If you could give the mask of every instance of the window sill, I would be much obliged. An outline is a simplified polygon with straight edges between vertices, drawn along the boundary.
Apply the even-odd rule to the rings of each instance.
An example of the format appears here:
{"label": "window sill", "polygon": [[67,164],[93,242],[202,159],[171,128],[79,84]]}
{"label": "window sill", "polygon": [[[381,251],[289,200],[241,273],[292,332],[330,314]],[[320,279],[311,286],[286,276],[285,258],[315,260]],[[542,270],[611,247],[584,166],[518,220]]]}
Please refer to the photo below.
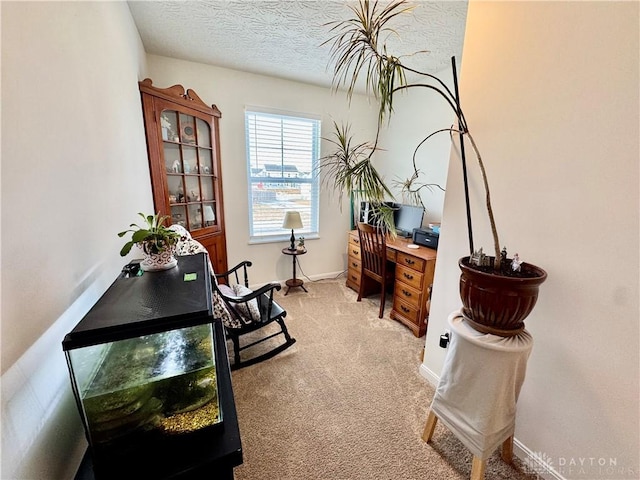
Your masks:
{"label": "window sill", "polygon": [[[290,233],[289,235],[285,235],[257,238],[251,238],[248,242],[249,245],[266,244],[271,243],[275,243],[290,242]],[[301,236],[304,236],[305,242],[308,240],[314,240],[320,238],[319,234],[315,233],[311,234],[304,234],[296,235],[294,231],[294,235],[297,243],[297,239]]]}

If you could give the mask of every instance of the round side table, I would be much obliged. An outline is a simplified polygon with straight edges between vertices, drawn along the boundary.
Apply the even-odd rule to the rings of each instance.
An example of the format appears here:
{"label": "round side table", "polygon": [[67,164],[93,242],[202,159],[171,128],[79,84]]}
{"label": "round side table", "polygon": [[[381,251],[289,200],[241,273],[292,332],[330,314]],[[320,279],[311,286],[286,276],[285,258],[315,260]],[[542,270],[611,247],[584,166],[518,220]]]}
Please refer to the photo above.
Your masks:
{"label": "round side table", "polygon": [[285,281],[285,283],[288,288],[284,295],[286,296],[291,288],[301,288],[308,293],[307,289],[302,285],[304,284],[303,280],[296,278],[296,257],[303,254],[307,253],[306,249],[300,250],[291,250],[288,248],[283,248],[282,251],[283,254],[292,256],[293,264],[293,278]]}

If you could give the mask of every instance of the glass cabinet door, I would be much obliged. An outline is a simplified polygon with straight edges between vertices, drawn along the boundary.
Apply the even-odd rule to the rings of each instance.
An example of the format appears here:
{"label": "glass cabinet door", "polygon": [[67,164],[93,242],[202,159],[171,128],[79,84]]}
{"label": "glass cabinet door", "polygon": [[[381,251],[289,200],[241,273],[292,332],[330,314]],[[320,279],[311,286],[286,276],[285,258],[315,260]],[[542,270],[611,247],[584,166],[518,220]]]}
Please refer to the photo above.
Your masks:
{"label": "glass cabinet door", "polygon": [[215,184],[216,177],[212,139],[211,125],[200,118],[173,110],[166,109],[161,112],[162,139],[169,203],[171,210],[171,222],[183,226],[191,231],[206,228],[219,227],[217,219],[217,204]]}

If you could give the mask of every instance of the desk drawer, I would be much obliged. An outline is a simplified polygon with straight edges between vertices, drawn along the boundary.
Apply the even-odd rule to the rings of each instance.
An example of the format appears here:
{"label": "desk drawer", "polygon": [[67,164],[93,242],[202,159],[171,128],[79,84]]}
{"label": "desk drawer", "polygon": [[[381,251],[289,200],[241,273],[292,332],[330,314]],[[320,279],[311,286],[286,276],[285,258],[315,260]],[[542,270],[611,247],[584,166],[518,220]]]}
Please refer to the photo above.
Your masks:
{"label": "desk drawer", "polygon": [[424,275],[421,273],[411,269],[403,266],[399,262],[396,266],[396,273],[395,275],[396,281],[402,282],[417,290],[422,291],[422,280]]}
{"label": "desk drawer", "polygon": [[399,281],[395,281],[394,297],[400,299],[404,302],[410,305],[416,309],[420,309],[420,303],[422,296],[421,292],[409,286],[405,283]]}
{"label": "desk drawer", "polygon": [[346,283],[347,287],[351,288],[357,292],[359,291],[361,278],[360,240],[356,232],[350,232],[348,236],[347,253],[347,278]]}
{"label": "desk drawer", "polygon": [[398,296],[394,296],[393,311],[398,315],[409,321],[415,325],[420,325],[419,316],[419,309],[414,306],[399,299]]}
{"label": "desk drawer", "polygon": [[[361,258],[360,251],[361,253],[360,241],[358,236],[350,234],[349,236],[348,251],[348,255],[356,257]],[[391,248],[387,248],[386,253],[387,260],[396,263],[396,251]]]}
{"label": "desk drawer", "polygon": [[357,232],[353,233],[350,233],[349,236],[349,242],[354,244],[354,245],[358,246],[360,245],[360,241],[359,236]]}
{"label": "desk drawer", "polygon": [[361,274],[359,269],[357,269],[349,268],[347,272],[347,285],[351,287],[355,290],[357,291],[359,289],[361,278]]}
{"label": "desk drawer", "polygon": [[402,252],[397,252],[397,264],[410,268],[419,272],[424,272],[425,260]]}
{"label": "desk drawer", "polygon": [[352,242],[350,242],[348,246],[348,252],[349,257],[354,257],[359,259],[361,258],[360,251],[360,247],[359,245]]}
{"label": "desk drawer", "polygon": [[352,255],[348,255],[348,268],[349,270],[353,270],[359,273],[361,269],[361,261],[359,257],[356,257]]}
{"label": "desk drawer", "polygon": [[392,249],[387,247],[386,252],[386,254],[387,260],[395,264],[397,262],[396,251]]}

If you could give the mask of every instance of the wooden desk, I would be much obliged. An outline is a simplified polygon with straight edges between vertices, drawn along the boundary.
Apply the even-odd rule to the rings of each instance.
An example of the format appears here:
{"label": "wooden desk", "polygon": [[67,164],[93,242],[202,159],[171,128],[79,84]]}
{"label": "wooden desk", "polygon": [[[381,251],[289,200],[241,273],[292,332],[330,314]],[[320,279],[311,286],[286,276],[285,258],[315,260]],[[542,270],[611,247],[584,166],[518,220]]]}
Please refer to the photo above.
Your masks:
{"label": "wooden desk", "polygon": [[[411,238],[403,238],[397,237],[393,239],[389,237],[387,241],[387,258],[396,264],[393,295],[393,306],[390,316],[410,328],[416,337],[425,336],[429,311],[429,298],[435,269],[436,251],[428,247],[420,246],[416,249],[412,249],[407,246],[412,243]],[[358,292],[362,279],[361,275],[360,244],[357,229],[348,233],[348,268],[346,285]],[[374,285],[365,286],[365,296],[377,290]]]}

